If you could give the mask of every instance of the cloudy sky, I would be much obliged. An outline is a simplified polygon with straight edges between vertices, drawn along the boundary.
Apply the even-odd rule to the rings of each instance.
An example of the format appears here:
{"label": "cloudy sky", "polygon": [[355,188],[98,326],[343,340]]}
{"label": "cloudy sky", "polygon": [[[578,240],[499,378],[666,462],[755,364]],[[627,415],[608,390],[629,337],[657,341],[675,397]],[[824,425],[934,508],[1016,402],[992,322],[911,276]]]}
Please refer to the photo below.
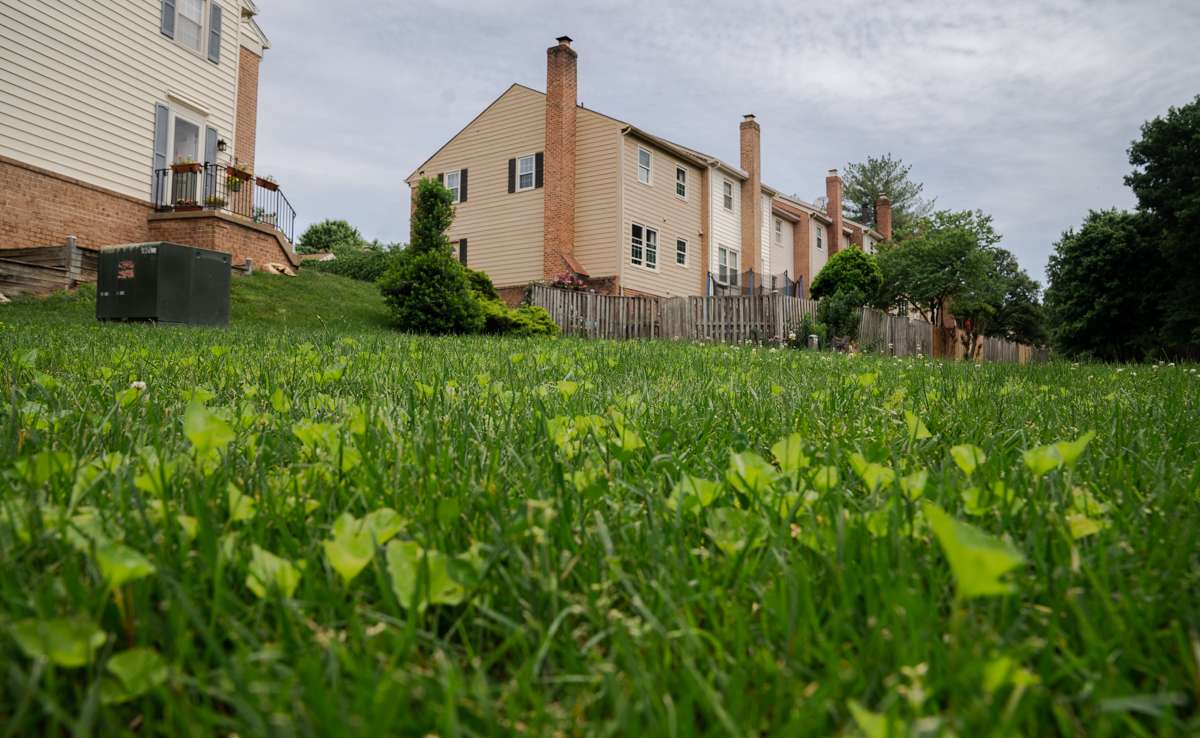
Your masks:
{"label": "cloudy sky", "polygon": [[808,200],[823,194],[825,170],[887,152],[903,159],[941,208],[981,208],[993,215],[1007,245],[1033,277],[1041,279],[1053,241],[1091,208],[1129,207],[1126,149],[1143,121],[1200,95],[1200,3],[1196,0],[1004,0],[861,1],[753,0],[717,4],[685,0],[617,0],[601,3],[531,0],[345,0],[259,0],[260,23],[272,42],[261,71],[257,170],[276,174],[299,214],[301,227],[328,217],[348,219],[369,238],[403,242],[409,225],[406,176],[514,81],[545,90],[545,50],[559,34],[571,35],[579,55],[579,97],[583,104],[683,144],[736,163],[740,115],[753,111],[762,125],[764,180]]}

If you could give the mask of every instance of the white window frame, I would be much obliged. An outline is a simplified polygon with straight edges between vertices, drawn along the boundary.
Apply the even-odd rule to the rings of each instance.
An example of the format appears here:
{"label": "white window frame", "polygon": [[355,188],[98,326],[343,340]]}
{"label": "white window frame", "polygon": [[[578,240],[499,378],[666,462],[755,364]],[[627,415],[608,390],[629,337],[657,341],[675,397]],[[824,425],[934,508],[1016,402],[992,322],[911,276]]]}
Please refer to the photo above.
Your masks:
{"label": "white window frame", "polygon": [[[638,150],[637,173],[639,182],[646,185],[652,185],[653,152],[639,145]],[[643,152],[647,158],[647,164],[643,166],[641,160]],[[645,180],[642,179],[642,172],[645,171]]]}
{"label": "white window frame", "polygon": [[[658,230],[633,221],[630,231],[630,262],[633,266],[655,272],[659,271],[658,252]],[[642,257],[635,256],[634,248],[640,248]],[[634,233],[638,228],[641,232],[640,240]],[[650,255],[653,255],[653,263],[651,263]],[[649,235],[653,233],[653,239]]]}
{"label": "white window frame", "polygon": [[[445,187],[451,191],[453,195],[452,203],[457,204],[461,202],[461,170],[453,170],[442,173]],[[450,184],[450,177],[455,176],[455,184],[452,188]]]}
{"label": "white window frame", "polygon": [[815,227],[816,242],[816,246],[818,250],[824,250],[823,239],[823,233],[825,229],[819,226]]}
{"label": "white window frame", "polygon": [[[688,196],[687,173],[688,175],[687,169],[681,166],[676,166],[675,196],[687,201]],[[682,186],[684,192],[680,193],[680,188]],[[680,177],[682,174],[682,180]]]}
{"label": "white window frame", "polygon": [[209,21],[210,13],[210,0],[200,0],[201,4],[200,16],[199,48],[194,48],[183,43],[179,37],[179,25],[181,11],[177,2],[175,9],[174,27],[175,31],[171,39],[176,44],[182,48],[203,58],[207,56]]}
{"label": "white window frame", "polygon": [[[726,286],[739,286],[740,278],[740,250],[718,244],[718,268],[717,283]],[[728,278],[732,273],[733,281]]]}
{"label": "white window frame", "polygon": [[[536,189],[537,185],[536,178],[536,153],[516,156],[514,191],[519,192]],[[522,186],[522,162],[527,160],[530,162],[530,171],[526,173],[530,178],[530,186]]]}
{"label": "white window frame", "polygon": [[728,179],[723,179],[722,191],[723,203],[724,209],[732,213],[734,210],[734,205],[735,201],[733,183]]}
{"label": "white window frame", "polygon": [[[677,238],[676,243],[675,260],[676,266],[687,267],[690,254],[690,248],[687,239]],[[680,256],[683,256],[683,261],[680,261]]]}
{"label": "white window frame", "polygon": [[774,232],[773,230],[774,244],[777,247],[782,247],[782,242],[783,222],[781,218],[777,217],[773,217],[774,222],[773,224]]}
{"label": "white window frame", "polygon": [[168,145],[170,149],[167,161],[168,166],[177,163],[178,153],[175,149],[177,120],[181,119],[198,128],[197,143],[197,150],[192,159],[199,163],[203,163],[207,121],[205,117],[178,108],[174,106],[169,107]]}

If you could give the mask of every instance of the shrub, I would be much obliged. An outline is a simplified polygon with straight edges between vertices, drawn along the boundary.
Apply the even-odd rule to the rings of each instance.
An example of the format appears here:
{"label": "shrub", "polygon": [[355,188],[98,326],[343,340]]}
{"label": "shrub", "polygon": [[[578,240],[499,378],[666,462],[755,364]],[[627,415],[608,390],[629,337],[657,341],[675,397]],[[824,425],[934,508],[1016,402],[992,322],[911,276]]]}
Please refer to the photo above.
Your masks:
{"label": "shrub", "polygon": [[864,295],[864,301],[875,297],[883,284],[883,274],[874,256],[866,253],[859,248],[853,247],[839,252],[833,255],[813,280],[810,289],[811,295],[815,300],[833,295],[841,289],[856,291]]}
{"label": "shrub", "polygon": [[514,309],[508,307],[499,300],[482,300],[481,305],[484,316],[484,332],[489,334],[519,336],[557,335],[560,330],[546,309],[536,306],[524,306]]}
{"label": "shrub", "polygon": [[821,300],[818,309],[818,319],[827,326],[831,338],[841,342],[851,342],[857,338],[861,313],[860,309],[865,301],[864,293],[852,288],[841,288],[832,295]]}
{"label": "shrub", "polygon": [[465,269],[446,252],[430,251],[420,252],[409,249],[400,253],[394,266],[386,272],[379,283],[395,327],[407,332],[435,334],[455,334],[480,332],[484,325],[484,313],[480,303],[469,288]]}
{"label": "shrub", "polygon": [[468,280],[470,287],[479,299],[484,300],[500,300],[500,296],[489,276],[484,272],[472,270],[468,268],[466,271]]}
{"label": "shrub", "polygon": [[377,282],[391,265],[397,254],[391,251],[371,250],[366,250],[360,252],[344,253],[332,261],[314,262],[305,262],[304,268],[346,277],[366,282]]}

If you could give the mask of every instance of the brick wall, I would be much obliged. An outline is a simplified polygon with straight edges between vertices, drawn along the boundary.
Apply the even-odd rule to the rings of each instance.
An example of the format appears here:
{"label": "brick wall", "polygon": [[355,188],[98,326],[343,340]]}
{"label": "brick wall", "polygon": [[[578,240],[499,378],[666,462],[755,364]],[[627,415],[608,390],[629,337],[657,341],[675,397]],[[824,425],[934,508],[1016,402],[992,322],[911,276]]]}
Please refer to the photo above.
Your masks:
{"label": "brick wall", "polygon": [[808,213],[795,209],[795,213],[799,220],[794,226],[793,245],[793,269],[802,282],[803,297],[809,297],[812,278],[811,269],[812,228],[811,217]]}
{"label": "brick wall", "polygon": [[249,257],[257,268],[272,262],[295,267],[299,262],[274,229],[244,222],[234,216],[218,213],[199,212],[195,213],[167,213],[152,215],[149,222],[149,241],[168,241],[226,252],[232,255],[234,264],[241,264]]}
{"label": "brick wall", "polygon": [[[93,248],[105,245],[148,241],[147,217],[153,211],[150,202],[144,202],[0,156],[0,249],[63,244],[69,235],[75,235],[79,245]],[[150,176],[147,171],[147,191]]]}
{"label": "brick wall", "polygon": [[253,167],[255,162],[258,93],[260,57],[245,47],[240,47],[234,151],[234,155],[240,162]]}
{"label": "brick wall", "polygon": [[837,170],[833,169],[829,171],[826,179],[827,197],[826,213],[832,222],[828,229],[829,237],[828,252],[830,257],[842,249],[842,239],[843,217],[842,211],[843,201],[843,182]]}
{"label": "brick wall", "polygon": [[570,39],[564,36],[558,39],[559,43],[547,50],[547,90],[545,115],[543,277],[550,280],[563,272],[574,255],[576,142],[577,54],[570,46]]}

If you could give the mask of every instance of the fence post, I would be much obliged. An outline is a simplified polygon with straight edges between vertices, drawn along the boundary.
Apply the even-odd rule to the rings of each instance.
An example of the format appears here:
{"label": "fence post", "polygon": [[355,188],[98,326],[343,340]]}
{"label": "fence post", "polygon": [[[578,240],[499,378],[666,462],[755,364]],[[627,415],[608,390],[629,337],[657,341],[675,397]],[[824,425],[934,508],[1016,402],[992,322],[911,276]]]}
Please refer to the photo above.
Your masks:
{"label": "fence post", "polygon": [[66,279],[68,288],[72,287],[82,282],[82,256],[77,246],[76,237],[72,235],[67,237],[64,249],[64,264],[66,268]]}

